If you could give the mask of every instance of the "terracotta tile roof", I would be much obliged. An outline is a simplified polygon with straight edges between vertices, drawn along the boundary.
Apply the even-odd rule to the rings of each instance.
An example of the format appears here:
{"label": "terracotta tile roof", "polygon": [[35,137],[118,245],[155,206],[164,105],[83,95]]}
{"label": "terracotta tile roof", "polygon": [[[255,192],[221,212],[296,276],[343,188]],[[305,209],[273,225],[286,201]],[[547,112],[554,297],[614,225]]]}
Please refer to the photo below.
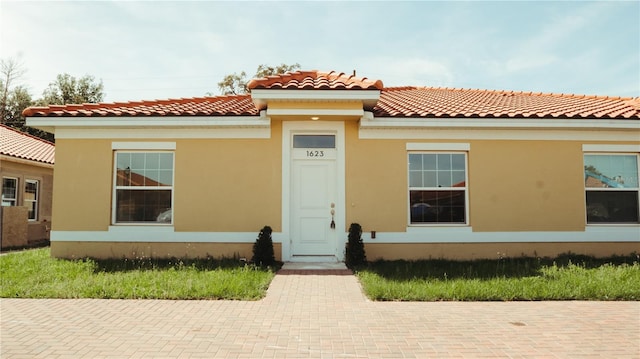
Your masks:
{"label": "terracotta tile roof", "polygon": [[5,125],[0,125],[0,154],[13,157],[35,161],[50,164],[54,164],[55,160],[55,148],[54,144],[39,138],[19,131]]}
{"label": "terracotta tile roof", "polygon": [[102,117],[125,116],[248,116],[257,115],[259,112],[251,101],[250,95],[244,95],[189,98],[161,100],[128,102],[67,105],[53,105],[46,107],[29,107],[22,112],[25,117],[89,117],[93,116]]}
{"label": "terracotta tile roof", "polygon": [[382,90],[384,86],[381,80],[373,80],[353,75],[348,75],[334,71],[328,72],[322,72],[315,70],[310,71],[302,71],[288,72],[284,74],[255,79],[251,80],[247,85],[250,90],[257,89],[309,90]]}
{"label": "terracotta tile roof", "polygon": [[640,118],[640,98],[629,98],[594,96],[504,91],[420,87],[397,87],[384,89],[379,100],[373,110],[375,116],[404,117],[489,117],[546,118],[597,118],[636,119]]}
{"label": "terracotta tile roof", "polygon": [[[298,71],[281,75],[252,80],[248,85],[252,89],[335,90],[381,90],[380,98],[372,111],[377,117],[416,117],[420,118],[445,117],[492,118],[558,118],[581,119],[640,119],[640,98],[630,98],[504,91],[421,87],[398,87],[384,88],[382,82],[336,72]],[[94,117],[139,116],[255,116],[260,113],[249,94],[239,95],[131,102],[33,107],[24,110],[23,115],[29,117]]]}

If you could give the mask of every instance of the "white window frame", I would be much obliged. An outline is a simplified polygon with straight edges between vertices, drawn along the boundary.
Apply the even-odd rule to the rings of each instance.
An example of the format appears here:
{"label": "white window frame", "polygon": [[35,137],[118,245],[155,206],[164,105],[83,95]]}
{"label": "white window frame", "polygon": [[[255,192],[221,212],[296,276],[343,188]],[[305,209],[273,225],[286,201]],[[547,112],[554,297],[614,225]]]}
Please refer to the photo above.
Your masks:
{"label": "white window frame", "polygon": [[[640,180],[640,146],[628,145],[583,145],[583,167],[584,165],[584,157],[588,155],[625,156],[635,156],[636,160],[636,167],[639,172],[638,177]],[[621,223],[591,222],[588,221],[586,197],[587,192],[615,192],[619,191],[630,192],[635,191],[637,196],[638,206],[640,206],[640,183],[638,187],[620,188],[606,188],[586,187],[586,180],[584,185],[585,217],[585,224],[588,226],[635,226],[640,225],[640,219],[636,222]]]}
{"label": "white window frame", "polygon": [[[470,147],[468,143],[406,143],[406,152],[407,166],[406,170],[407,176],[407,221],[408,227],[467,227],[470,225],[469,212],[469,184],[468,180],[469,174],[468,163],[468,159]],[[465,167],[465,187],[410,187],[410,179],[409,154],[460,154],[464,155]],[[465,199],[465,221],[460,223],[447,222],[445,223],[412,223],[411,218],[411,190],[442,191],[464,191]]]}
{"label": "white window frame", "polygon": [[[30,210],[35,202],[34,211],[34,218],[28,218],[28,221],[33,222],[38,220],[39,216],[39,203],[40,185],[40,181],[35,179],[25,179],[24,196],[23,194],[24,201],[24,205]],[[35,184],[35,188],[36,190],[35,195],[35,199],[27,199],[27,184]]]}
{"label": "white window frame", "polygon": [[[111,225],[115,226],[174,226],[174,215],[173,213],[175,201],[175,182],[175,143],[171,144],[159,143],[119,143],[112,143],[113,155],[113,162],[112,205]],[[173,162],[171,186],[159,186],[155,187],[137,186],[117,186],[117,157],[119,153],[168,153],[172,154],[172,164]],[[171,219],[169,223],[159,222],[117,222],[117,191],[122,189],[145,190],[171,190]]]}
{"label": "white window frame", "polygon": [[[4,205],[3,203],[7,202],[11,202],[12,204],[8,206],[17,206],[18,202],[19,192],[19,179],[16,177],[4,176],[2,177],[3,181],[3,185],[5,179],[14,180],[15,186],[15,197],[11,199],[5,199],[4,197],[0,198],[0,205]],[[0,192],[1,196],[3,192]],[[0,189],[0,190],[4,190],[2,189],[4,188]]]}

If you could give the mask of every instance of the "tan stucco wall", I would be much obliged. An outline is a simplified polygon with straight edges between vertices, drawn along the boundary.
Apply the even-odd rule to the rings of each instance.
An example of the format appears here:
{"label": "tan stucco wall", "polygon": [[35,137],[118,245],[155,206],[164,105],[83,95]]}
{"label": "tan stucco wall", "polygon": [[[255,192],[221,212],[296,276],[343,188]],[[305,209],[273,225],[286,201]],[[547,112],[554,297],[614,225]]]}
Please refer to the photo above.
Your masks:
{"label": "tan stucco wall", "polygon": [[640,243],[627,242],[571,243],[414,243],[369,243],[365,244],[365,253],[368,260],[372,261],[383,258],[387,260],[403,259],[407,260],[428,259],[448,259],[459,260],[482,259],[494,259],[525,256],[532,257],[555,257],[561,254],[569,253],[599,257],[608,257],[614,255],[626,255],[640,252]]}
{"label": "tan stucco wall", "polygon": [[178,140],[176,148],[175,181],[175,205],[174,218],[176,231],[185,232],[256,232],[265,225],[271,226],[275,232],[281,231],[281,207],[282,155],[281,132],[279,124],[272,124],[272,139],[188,140]]}
{"label": "tan stucco wall", "polygon": [[[470,144],[468,159],[469,222],[474,232],[547,231],[584,231],[585,217],[582,141],[464,141]],[[406,143],[428,142],[412,140],[359,140],[356,124],[347,123],[346,184],[347,224],[354,222],[360,223],[365,231],[394,232],[404,232],[408,224],[407,152]],[[427,141],[434,144],[439,141]]]}
{"label": "tan stucco wall", "polygon": [[364,231],[395,232],[405,231],[407,223],[407,153],[405,149],[405,141],[397,140],[358,140],[358,123],[347,122],[345,137],[346,144],[345,163],[346,182],[345,186],[346,198],[346,231],[351,223],[358,223],[362,226]]}
{"label": "tan stucco wall", "polygon": [[56,144],[56,163],[53,209],[53,230],[62,231],[107,231],[110,222],[111,214],[110,206],[112,191],[111,185],[113,178],[113,157],[111,147],[111,141],[95,139],[89,140],[57,139]]}
{"label": "tan stucco wall", "polygon": [[[276,231],[281,231],[281,193],[282,163],[281,126],[278,122],[272,126],[272,139],[227,139],[204,140],[182,139],[165,141],[176,142],[174,196],[174,223],[176,231],[189,232],[254,232],[266,225],[270,226]],[[113,152],[110,147],[114,140],[62,140],[57,141],[57,165],[54,209],[56,218],[55,231],[106,231],[111,223],[111,212],[113,169]]]}
{"label": "tan stucco wall", "polygon": [[[87,257],[99,259],[118,258],[126,258],[130,259],[137,258],[203,258],[207,257],[222,258],[244,258],[249,261],[252,257],[253,243],[150,243],[140,242],[136,243],[118,242],[70,242],[61,241],[51,243],[51,256],[61,258],[83,258]],[[280,243],[274,243],[274,253],[277,261],[281,260],[281,247]]]}
{"label": "tan stucco wall", "polygon": [[585,223],[585,215],[582,142],[536,141],[473,141],[469,154],[469,182],[470,222],[475,232],[492,231],[583,231]]}

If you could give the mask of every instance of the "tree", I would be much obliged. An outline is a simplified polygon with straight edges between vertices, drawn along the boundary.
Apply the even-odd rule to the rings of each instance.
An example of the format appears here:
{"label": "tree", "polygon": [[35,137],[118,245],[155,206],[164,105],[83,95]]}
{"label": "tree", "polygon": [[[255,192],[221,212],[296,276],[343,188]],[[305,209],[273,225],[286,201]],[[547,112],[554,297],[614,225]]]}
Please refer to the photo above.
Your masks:
{"label": "tree", "polygon": [[26,126],[22,111],[27,107],[35,105],[44,106],[52,104],[86,103],[102,101],[104,96],[102,80],[97,84],[93,77],[88,75],[83,77],[78,80],[67,74],[58,75],[56,81],[52,82],[44,92],[42,98],[35,102],[26,87],[17,84],[18,80],[23,76],[26,71],[23,66],[22,62],[14,58],[0,59],[0,119],[1,123],[52,142],[54,139],[52,134]]}
{"label": "tree", "polygon": [[[225,76],[222,81],[218,83],[218,87],[222,94],[227,95],[232,95],[245,94],[250,92],[247,86],[248,80],[246,77],[246,72],[242,71],[240,74],[234,73]],[[282,74],[289,71],[293,71],[301,68],[299,64],[297,63],[289,65],[283,63],[278,66],[270,66],[263,64],[259,65],[253,78],[260,78],[275,75]]]}
{"label": "tree", "polygon": [[37,101],[37,105],[50,105],[54,104],[59,105],[70,104],[97,103],[103,100],[104,96],[103,89],[103,84],[101,79],[97,84],[93,76],[86,75],[78,79],[66,73],[58,75],[55,81],[49,84],[48,88],[43,93],[43,98]]}
{"label": "tree", "polygon": [[16,107],[10,103],[11,97],[14,96],[12,87],[15,81],[19,79],[26,72],[21,61],[15,58],[8,58],[4,59],[0,59],[0,72],[2,77],[0,79],[0,119],[4,125],[15,122],[16,118],[8,116],[9,107]]}

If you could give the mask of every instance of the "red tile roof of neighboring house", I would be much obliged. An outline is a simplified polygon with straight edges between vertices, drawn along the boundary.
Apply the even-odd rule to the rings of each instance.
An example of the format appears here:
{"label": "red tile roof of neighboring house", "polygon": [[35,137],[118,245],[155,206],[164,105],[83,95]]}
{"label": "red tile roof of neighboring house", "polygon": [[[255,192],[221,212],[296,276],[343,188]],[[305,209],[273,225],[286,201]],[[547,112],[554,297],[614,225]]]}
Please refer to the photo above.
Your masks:
{"label": "red tile roof of neighboring house", "polygon": [[311,90],[383,90],[383,83],[379,80],[373,80],[337,72],[333,71],[329,72],[314,71],[300,71],[290,72],[280,75],[271,76],[251,80],[247,85],[250,90],[257,89]]}
{"label": "red tile roof of neighboring house", "polygon": [[30,160],[50,164],[54,164],[55,160],[55,148],[54,144],[39,138],[19,131],[5,125],[0,125],[0,154],[18,158]]}
{"label": "red tile roof of neighboring house", "polygon": [[[291,73],[252,80],[248,85],[250,89],[313,90],[381,90],[380,98],[375,106],[371,109],[375,116],[404,118],[409,117],[428,118],[435,117],[498,118],[504,117],[523,118],[615,119],[640,119],[640,98],[630,98],[504,91],[423,87],[398,87],[384,88],[382,82],[335,72],[297,71]],[[22,114],[32,118],[46,116],[52,117],[127,116],[225,116],[258,115],[259,111],[252,102],[250,94],[240,95],[132,102],[71,105],[27,108]]]}

